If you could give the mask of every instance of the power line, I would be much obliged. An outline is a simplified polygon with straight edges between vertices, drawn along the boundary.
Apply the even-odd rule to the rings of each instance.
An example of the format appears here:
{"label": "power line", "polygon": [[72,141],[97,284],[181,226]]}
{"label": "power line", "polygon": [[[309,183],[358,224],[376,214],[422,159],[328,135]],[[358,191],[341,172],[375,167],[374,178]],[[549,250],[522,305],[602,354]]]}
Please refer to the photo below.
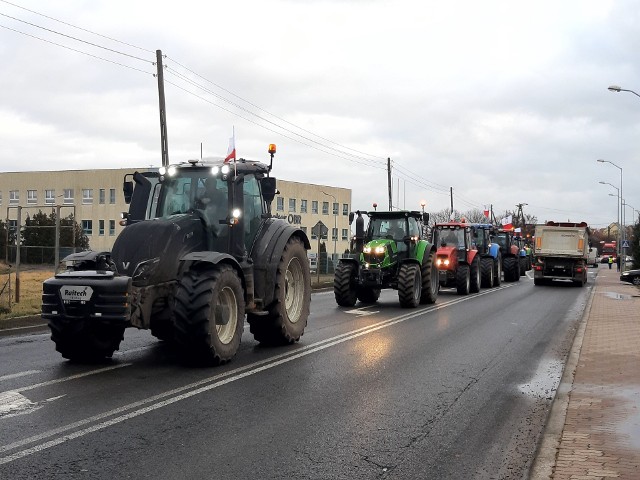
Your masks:
{"label": "power line", "polygon": [[119,40],[78,26],[72,24],[41,13],[10,2],[5,0],[0,0],[1,2],[37,15],[71,27],[94,35],[107,39],[111,41],[150,53],[155,53],[154,51],[144,48],[125,42]]}
{"label": "power line", "polygon": [[165,79],[165,82],[201,100],[247,121],[253,124],[291,140],[311,148],[313,148],[324,153],[349,161],[373,168],[386,169],[383,167],[377,167],[373,165],[365,164],[352,158],[346,157],[324,150],[313,145],[308,144],[296,138],[287,135],[268,127],[228,109],[211,101],[172,82]]}
{"label": "power line", "polygon": [[78,53],[97,59],[117,65],[126,68],[146,74],[153,75],[153,73],[149,72],[118,62],[108,59],[86,52],[64,45],[39,37],[35,35],[20,31],[4,25],[0,24],[0,27],[32,38]]}
{"label": "power line", "polygon": [[80,42],[115,53],[121,55],[125,56],[145,62],[149,62],[148,60],[132,55],[122,52],[87,41],[44,27],[35,24],[24,20],[19,19],[3,13],[0,13],[0,15],[5,17],[49,32],[58,35]]}

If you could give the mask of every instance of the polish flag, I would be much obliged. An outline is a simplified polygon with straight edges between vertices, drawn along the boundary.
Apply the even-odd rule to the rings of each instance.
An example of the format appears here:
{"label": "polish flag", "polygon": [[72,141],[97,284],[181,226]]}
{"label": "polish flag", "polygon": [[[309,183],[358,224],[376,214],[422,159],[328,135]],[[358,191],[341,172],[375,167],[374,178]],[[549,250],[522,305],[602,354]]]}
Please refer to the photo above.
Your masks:
{"label": "polish flag", "polygon": [[483,214],[484,212],[484,217],[488,218],[490,213],[490,211],[486,205],[485,204],[484,209]]}
{"label": "polish flag", "polygon": [[232,137],[230,137],[229,141],[229,145],[227,155],[224,160],[224,163],[229,163],[232,159],[235,163],[236,159],[235,137],[235,132]]}
{"label": "polish flag", "polygon": [[502,228],[506,230],[510,230],[513,229],[512,219],[512,215],[509,215],[509,216],[502,218],[501,222],[502,226]]}

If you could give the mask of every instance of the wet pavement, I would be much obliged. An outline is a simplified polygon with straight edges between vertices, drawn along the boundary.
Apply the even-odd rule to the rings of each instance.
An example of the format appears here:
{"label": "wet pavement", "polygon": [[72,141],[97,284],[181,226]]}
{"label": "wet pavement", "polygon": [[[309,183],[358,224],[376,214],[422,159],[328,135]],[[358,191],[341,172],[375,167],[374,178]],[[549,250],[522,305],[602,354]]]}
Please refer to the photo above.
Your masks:
{"label": "wet pavement", "polygon": [[550,418],[531,477],[535,479],[574,480],[621,479],[640,479],[640,288],[620,281],[617,270],[600,269],[590,301],[587,306],[582,328],[578,331],[572,352],[573,362],[570,357]]}

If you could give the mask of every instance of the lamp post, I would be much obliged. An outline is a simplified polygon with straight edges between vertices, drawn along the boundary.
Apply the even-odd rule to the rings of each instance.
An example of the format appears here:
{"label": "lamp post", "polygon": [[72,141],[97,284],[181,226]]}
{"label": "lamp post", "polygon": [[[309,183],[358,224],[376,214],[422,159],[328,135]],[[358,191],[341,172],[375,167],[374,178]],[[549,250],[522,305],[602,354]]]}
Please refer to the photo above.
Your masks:
{"label": "lamp post", "polygon": [[622,228],[620,222],[620,207],[621,203],[620,198],[620,192],[619,188],[612,184],[608,182],[601,181],[598,183],[608,185],[616,189],[617,193],[617,215],[618,235],[618,247],[617,245],[618,256],[620,255],[621,233]]}
{"label": "lamp post", "polygon": [[[421,200],[420,205],[421,205],[422,215],[423,220],[424,218],[424,217],[426,202],[425,200]],[[426,226],[423,222],[422,227],[422,236],[425,237],[426,237],[427,233],[427,224]]]}
{"label": "lamp post", "polygon": [[619,86],[615,85],[612,85],[608,87],[609,92],[610,91],[619,93],[620,91],[629,92],[639,97],[640,97],[640,94],[636,93],[635,91],[627,89],[624,89]]}
{"label": "lamp post", "polygon": [[[337,220],[337,209],[334,209],[333,214],[334,212],[334,228],[332,234],[333,232],[334,242],[334,260],[337,253]],[[322,191],[323,194],[332,197],[334,201],[334,205],[337,204],[337,200],[335,196],[326,192]],[[333,206],[332,204],[332,208],[333,210]]]}
{"label": "lamp post", "polygon": [[638,217],[639,214],[640,216],[640,211],[631,205],[625,202],[625,204],[624,202],[625,207],[629,207],[632,208],[632,213],[634,221],[634,226],[636,222],[640,221],[640,220]]}
{"label": "lamp post", "polygon": [[[620,196],[618,200],[619,205],[620,219],[620,224],[624,223],[624,211],[622,208],[622,167],[621,167],[610,161],[599,158],[597,161],[600,163],[609,163],[615,167],[620,171],[620,188],[619,192],[618,192]],[[620,241],[618,244],[618,256],[622,250],[622,240],[626,240],[626,235],[621,231]],[[620,268],[624,267],[621,259]],[[636,95],[640,96],[637,92]]]}

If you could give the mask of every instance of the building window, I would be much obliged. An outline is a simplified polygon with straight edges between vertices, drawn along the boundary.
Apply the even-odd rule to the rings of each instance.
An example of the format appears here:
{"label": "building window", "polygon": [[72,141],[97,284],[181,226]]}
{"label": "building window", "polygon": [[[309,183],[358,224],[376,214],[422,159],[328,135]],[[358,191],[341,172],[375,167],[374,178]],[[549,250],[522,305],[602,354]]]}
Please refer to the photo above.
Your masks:
{"label": "building window", "polygon": [[335,240],[337,240],[338,236],[338,228],[332,228],[332,238]]}
{"label": "building window", "polygon": [[116,197],[115,188],[111,188],[110,191],[110,204],[115,204],[116,202]]}
{"label": "building window", "polygon": [[11,190],[9,193],[9,204],[18,204],[19,202],[19,191],[17,190]]}
{"label": "building window", "polygon": [[276,198],[277,202],[277,206],[276,207],[277,211],[284,211],[284,198],[282,197],[278,197]]}
{"label": "building window", "polygon": [[342,240],[348,240],[348,229],[342,229]]}
{"label": "building window", "polygon": [[115,232],[116,226],[115,220],[109,220],[109,235],[111,236],[115,236]]}
{"label": "building window", "polygon": [[312,240],[316,240],[317,239],[317,235],[312,233],[312,237],[311,235]]}
{"label": "building window", "polygon": [[92,220],[82,220],[81,223],[83,231],[84,234],[88,236],[92,235]]}
{"label": "building window", "polygon": [[296,199],[294,198],[289,198],[289,211],[292,212],[296,212]]}
{"label": "building window", "polygon": [[333,215],[338,215],[339,211],[339,204],[337,203],[333,203]]}
{"label": "building window", "polygon": [[73,204],[74,202],[74,190],[72,189],[64,189],[64,196],[63,203],[66,204]]}
{"label": "building window", "polygon": [[105,202],[105,189],[101,189],[103,188],[99,189],[99,204],[104,204]]}
{"label": "building window", "polygon": [[318,214],[318,201],[314,201],[316,200],[312,201],[312,214]]}
{"label": "building window", "polygon": [[45,204],[54,204],[55,202],[55,190],[51,189],[47,189],[49,190],[45,190]]}
{"label": "building window", "polygon": [[104,236],[105,230],[105,224],[104,220],[99,220],[99,234],[100,236]]}
{"label": "building window", "polygon": [[300,208],[300,212],[303,213],[307,213],[307,201],[306,199],[302,199],[301,201]]}
{"label": "building window", "polygon": [[27,190],[27,204],[37,204],[37,190]]}
{"label": "building window", "polygon": [[324,215],[328,215],[329,211],[329,202],[323,202],[322,205],[322,214]]}
{"label": "building window", "polygon": [[345,216],[348,216],[349,212],[349,208],[348,204],[343,204],[342,214]]}
{"label": "building window", "polygon": [[93,203],[93,189],[83,189],[82,192],[83,197],[82,199],[82,203],[85,204],[89,204]]}

